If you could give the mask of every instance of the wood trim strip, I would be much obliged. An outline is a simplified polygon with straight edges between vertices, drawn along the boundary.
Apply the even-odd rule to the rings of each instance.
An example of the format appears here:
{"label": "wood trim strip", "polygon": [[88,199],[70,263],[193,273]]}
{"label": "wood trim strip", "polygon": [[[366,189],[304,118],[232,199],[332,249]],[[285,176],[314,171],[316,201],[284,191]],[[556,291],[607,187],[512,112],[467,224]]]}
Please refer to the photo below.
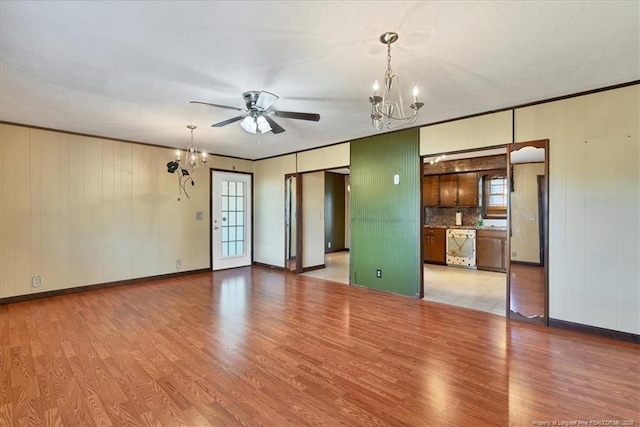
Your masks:
{"label": "wood trim strip", "polygon": [[[303,179],[302,174],[296,172],[295,176],[296,178],[296,230],[296,264],[295,273],[298,274],[303,271],[302,261],[303,257],[303,234],[304,236],[303,217],[304,213],[303,208]],[[297,154],[296,156],[296,162],[297,160]],[[297,170],[297,163],[296,168]]]}
{"label": "wood trim strip", "polygon": [[525,261],[510,261],[511,264],[523,265],[527,266],[531,266],[540,267],[544,265],[542,263],[538,263]]}
{"label": "wood trim strip", "polygon": [[549,321],[549,326],[567,330],[577,332],[608,338],[619,341],[627,342],[635,344],[640,344],[640,335],[636,334],[618,331],[587,325],[581,324],[550,318]]}
{"label": "wood trim strip", "polygon": [[304,267],[302,270],[303,273],[307,272],[312,271],[318,270],[326,268],[326,266],[325,264],[321,264],[319,265],[307,267]]}
{"label": "wood trim strip", "polygon": [[[76,132],[58,129],[38,126],[28,124],[4,121],[0,120],[0,124],[12,125],[13,126],[24,127],[32,129],[48,131],[60,133],[77,136],[87,137],[113,141],[159,148],[173,150],[179,149],[184,151],[184,147],[174,147],[144,142],[121,139],[105,136]],[[228,155],[219,154],[208,152],[209,155],[213,156],[254,162],[257,160]]]}
{"label": "wood trim strip", "polygon": [[111,282],[69,288],[22,295],[10,297],[0,298],[0,305],[51,297],[96,290],[113,287],[137,284],[147,282],[182,277],[186,276],[211,272],[210,268],[201,269],[151,276],[137,278]]}
{"label": "wood trim strip", "polygon": [[280,271],[285,271],[285,268],[283,267],[273,265],[254,261],[252,265],[258,267],[262,268],[275,270]]}
{"label": "wood trim strip", "polygon": [[[635,85],[640,84],[640,80],[632,81],[576,93],[559,96],[499,109],[482,112],[445,120],[413,126],[412,128],[419,128],[457,121],[505,111],[513,110],[514,119],[515,121],[515,109],[522,108],[572,98]],[[4,124],[58,132],[74,135],[84,136],[143,145],[159,147],[160,148],[176,149],[176,147],[170,147],[136,141],[131,141],[96,135],[79,133],[74,132],[19,123],[0,121],[0,124]],[[212,155],[234,159],[251,161],[253,162],[290,155],[297,154],[303,152],[348,143],[373,136],[373,134],[332,143],[325,145],[292,152],[279,154],[255,159],[251,159],[227,155],[209,153]],[[513,130],[512,138],[515,143],[515,130]],[[410,128],[403,128],[393,132],[406,130]],[[296,171],[297,169],[297,157],[296,159]],[[476,149],[470,151],[476,151]]]}

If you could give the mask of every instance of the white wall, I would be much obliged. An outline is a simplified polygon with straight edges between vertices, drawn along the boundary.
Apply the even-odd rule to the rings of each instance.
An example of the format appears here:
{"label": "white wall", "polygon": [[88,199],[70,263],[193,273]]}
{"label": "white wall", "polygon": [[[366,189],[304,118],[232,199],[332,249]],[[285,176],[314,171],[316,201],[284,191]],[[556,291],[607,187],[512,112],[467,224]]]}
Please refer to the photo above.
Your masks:
{"label": "white wall", "polygon": [[[177,201],[177,175],[167,173],[166,163],[174,157],[174,150],[103,139],[0,124],[0,298],[176,272],[176,259],[182,259],[184,271],[209,268],[209,178],[206,170],[194,175],[195,185],[189,189],[191,200]],[[211,163],[220,167],[241,169],[253,165],[232,159],[210,156]],[[38,288],[31,288],[31,276],[42,276],[42,285]],[[204,220],[195,220],[198,210],[204,213]]]}
{"label": "white wall", "polygon": [[446,153],[453,151],[465,150],[512,143],[512,111],[498,112],[436,125],[423,127],[420,130],[420,156],[433,154]]}
{"label": "white wall", "polygon": [[350,142],[339,144],[302,152],[297,154],[297,172],[316,171],[350,165]]}
{"label": "white wall", "polygon": [[303,268],[319,266],[324,264],[324,242],[325,238],[324,215],[324,211],[325,183],[324,172],[314,172],[301,174],[302,180],[303,199],[302,202],[303,207],[302,211],[303,219],[303,259],[302,264]]}
{"label": "white wall", "polygon": [[549,183],[550,187],[549,256],[550,317],[567,321],[638,334],[640,330],[640,164],[639,116],[640,85],[628,87],[539,105],[516,110],[516,141],[550,139],[550,162]]}
{"label": "white wall", "polygon": [[255,162],[254,189],[254,262],[262,263],[279,267],[284,267],[285,248],[284,243],[285,236],[284,223],[284,208],[285,174],[295,173],[295,154],[262,160]]}
{"label": "white wall", "polygon": [[510,194],[511,202],[510,207],[511,227],[512,235],[510,241],[510,260],[537,264],[540,263],[540,242],[538,190],[537,175],[545,175],[545,167],[544,163],[522,163],[513,165],[514,190]]}

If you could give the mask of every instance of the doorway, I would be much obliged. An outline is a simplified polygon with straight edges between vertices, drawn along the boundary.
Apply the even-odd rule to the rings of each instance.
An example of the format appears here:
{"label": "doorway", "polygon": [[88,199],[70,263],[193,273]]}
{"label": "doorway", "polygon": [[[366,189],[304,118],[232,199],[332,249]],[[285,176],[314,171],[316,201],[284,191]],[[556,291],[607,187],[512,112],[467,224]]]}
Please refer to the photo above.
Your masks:
{"label": "doorway", "polygon": [[211,202],[212,233],[211,237],[212,247],[212,271],[251,265],[252,243],[251,215],[252,209],[252,175],[248,174],[216,171],[212,171]]}
{"label": "doorway", "polygon": [[335,169],[314,171],[295,174],[285,175],[285,270],[306,275],[318,278],[349,284],[349,229],[350,225],[349,202],[349,167]]}
{"label": "doorway", "polygon": [[[503,145],[480,150],[471,150],[423,157],[423,187],[422,198],[423,220],[423,237],[422,241],[424,300],[477,310],[505,316],[507,295],[507,257],[506,253],[507,227],[507,149]],[[465,262],[459,262],[463,252],[471,254],[463,257]],[[454,237],[463,234],[463,239]]]}

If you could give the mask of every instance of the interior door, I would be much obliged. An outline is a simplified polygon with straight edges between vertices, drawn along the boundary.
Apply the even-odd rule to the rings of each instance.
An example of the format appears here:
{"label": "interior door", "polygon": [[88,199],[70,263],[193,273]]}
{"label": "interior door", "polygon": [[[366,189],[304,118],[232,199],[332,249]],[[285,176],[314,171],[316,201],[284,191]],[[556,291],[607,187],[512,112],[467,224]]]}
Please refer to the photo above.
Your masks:
{"label": "interior door", "polygon": [[251,265],[252,241],[251,218],[250,214],[252,210],[251,204],[252,200],[251,194],[252,182],[250,174],[243,174],[226,172],[212,171],[212,270],[218,270]]}

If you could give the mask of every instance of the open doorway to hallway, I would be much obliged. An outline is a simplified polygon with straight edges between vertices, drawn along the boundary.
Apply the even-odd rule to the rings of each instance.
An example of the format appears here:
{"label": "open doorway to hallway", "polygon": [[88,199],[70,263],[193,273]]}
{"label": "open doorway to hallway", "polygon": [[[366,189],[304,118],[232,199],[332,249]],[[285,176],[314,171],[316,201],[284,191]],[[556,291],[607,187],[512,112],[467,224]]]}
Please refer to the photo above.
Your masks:
{"label": "open doorway to hallway", "polygon": [[302,271],[305,276],[321,278],[349,284],[349,275],[350,207],[349,201],[350,197],[349,167],[300,174],[302,185],[302,236],[303,258],[305,265]]}

